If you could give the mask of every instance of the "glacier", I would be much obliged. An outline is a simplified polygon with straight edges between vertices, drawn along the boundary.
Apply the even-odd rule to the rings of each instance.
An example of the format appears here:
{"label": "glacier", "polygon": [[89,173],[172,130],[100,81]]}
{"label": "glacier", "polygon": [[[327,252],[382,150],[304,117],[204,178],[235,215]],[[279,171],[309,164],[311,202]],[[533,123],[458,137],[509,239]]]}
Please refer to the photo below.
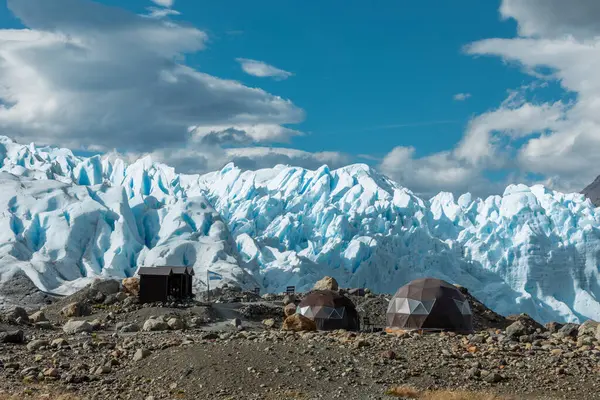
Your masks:
{"label": "glacier", "polygon": [[264,291],[277,292],[292,284],[304,291],[325,275],[334,276],[343,287],[367,287],[376,292],[393,292],[408,281],[423,276],[434,276],[466,287],[480,300],[500,314],[528,313],[539,321],[581,322],[589,318],[600,320],[600,276],[600,211],[584,195],[560,193],[541,186],[510,185],[503,194],[482,199],[466,193],[457,198],[446,192],[425,200],[366,165],[356,164],[331,171],[326,165],[314,171],[285,165],[254,171],[244,171],[232,164],[205,175],[177,174],[173,168],[144,157],[130,164],[114,154],[79,157],[66,149],[19,144],[6,137],[0,139],[0,287],[22,272],[42,291],[69,295],[97,277],[132,277],[140,266],[167,265],[194,266],[196,290],[204,290],[203,278],[209,269],[246,288],[258,286]]}

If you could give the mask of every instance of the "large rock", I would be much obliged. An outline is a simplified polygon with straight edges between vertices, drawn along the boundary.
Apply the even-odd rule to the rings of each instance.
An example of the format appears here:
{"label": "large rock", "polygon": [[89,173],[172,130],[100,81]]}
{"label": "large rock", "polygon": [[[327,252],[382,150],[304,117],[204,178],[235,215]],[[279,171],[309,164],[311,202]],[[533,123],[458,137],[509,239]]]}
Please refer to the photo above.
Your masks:
{"label": "large rock", "polygon": [[0,343],[17,343],[15,344],[23,343],[25,340],[24,332],[21,330],[16,330],[18,331],[0,332]]}
{"label": "large rock", "polygon": [[291,294],[289,295],[285,295],[283,299],[283,305],[286,306],[289,304],[295,303],[295,295]]}
{"label": "large rock", "polygon": [[591,320],[586,320],[584,323],[579,326],[578,331],[578,336],[595,336],[599,323],[596,321],[589,319]]}
{"label": "large rock", "polygon": [[37,339],[30,341],[27,345],[27,349],[30,351],[36,351],[43,347],[46,347],[50,345],[50,344],[51,343],[46,340],[41,339]]}
{"label": "large rock", "polygon": [[284,307],[284,313],[286,317],[288,317],[296,313],[296,305],[292,303],[290,303]]}
{"label": "large rock", "polygon": [[337,291],[339,287],[337,281],[332,277],[327,276],[315,283],[314,287],[312,288],[315,290],[332,290]]}
{"label": "large rock", "polygon": [[151,355],[151,351],[147,349],[138,349],[134,355],[133,360],[135,361],[139,361]]}
{"label": "large rock", "polygon": [[123,325],[120,329],[120,332],[126,333],[137,332],[141,329],[140,328],[138,324],[133,323],[131,324],[127,324]]}
{"label": "large rock", "polygon": [[522,322],[518,320],[510,325],[506,328],[506,336],[510,339],[516,340],[520,337],[528,334],[529,333],[527,328]]}
{"label": "large rock", "polygon": [[68,334],[74,334],[84,332],[92,332],[93,328],[92,325],[85,321],[69,320],[63,327],[63,331]]}
{"label": "large rock", "polygon": [[91,288],[106,295],[117,294],[121,289],[119,281],[113,279],[105,280],[96,279],[92,284]]}
{"label": "large rock", "polygon": [[6,318],[11,321],[20,321],[25,322],[29,320],[29,318],[27,312],[24,308],[20,307],[15,307],[6,314]]}
{"label": "large rock", "polygon": [[175,330],[181,330],[185,329],[185,324],[181,319],[177,317],[172,317],[174,318],[170,318],[167,322],[167,326],[168,325],[170,329]]}
{"label": "large rock", "polygon": [[145,321],[142,330],[147,332],[152,331],[164,331],[169,329],[169,325],[164,321],[160,319],[156,319],[152,318]]}
{"label": "large rock", "polygon": [[86,316],[90,315],[92,311],[90,305],[84,302],[73,302],[64,307],[61,311],[61,314],[68,318],[75,317],[79,317]]}
{"label": "large rock", "polygon": [[578,335],[579,329],[579,325],[571,323],[566,323],[562,328],[561,327],[557,333],[560,337],[569,337],[576,338]]}
{"label": "large rock", "polygon": [[126,278],[122,280],[122,285],[125,292],[130,294],[134,296],[139,296],[140,284],[139,278],[132,277],[130,278]]}
{"label": "large rock", "polygon": [[43,311],[39,311],[32,314],[28,317],[30,322],[35,324],[36,323],[48,321]]}
{"label": "large rock", "polygon": [[286,318],[282,326],[282,330],[299,332],[300,331],[316,331],[317,327],[315,322],[299,314],[295,314]]}

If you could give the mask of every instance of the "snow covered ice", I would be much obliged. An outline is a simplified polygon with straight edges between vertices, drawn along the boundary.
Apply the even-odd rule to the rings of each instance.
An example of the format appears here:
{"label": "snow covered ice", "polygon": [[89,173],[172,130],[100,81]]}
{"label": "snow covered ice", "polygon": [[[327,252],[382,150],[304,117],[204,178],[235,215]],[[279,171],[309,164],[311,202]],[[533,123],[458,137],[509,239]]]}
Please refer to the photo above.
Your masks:
{"label": "snow covered ice", "polygon": [[65,149],[24,146],[0,136],[0,284],[9,282],[16,272],[23,271],[41,290],[68,294],[98,276],[121,278],[134,275],[139,266],[168,265],[194,266],[199,289],[208,268],[245,287],[259,286],[265,291],[281,291],[291,284],[304,291],[325,275],[334,276],[343,287],[368,287],[377,292],[393,292],[409,280],[428,275],[465,286],[485,304],[502,314],[526,312],[541,321],[581,321],[589,318],[600,319],[600,276],[600,212],[582,194],[563,194],[538,186],[511,185],[502,195],[481,199],[465,194],[456,199],[450,193],[441,193],[425,201],[365,165],[353,165],[332,171],[324,166],[315,171],[284,166],[255,171],[242,171],[232,164],[207,175],[179,175],[171,168],[147,157],[130,164],[113,155],[82,158]]}

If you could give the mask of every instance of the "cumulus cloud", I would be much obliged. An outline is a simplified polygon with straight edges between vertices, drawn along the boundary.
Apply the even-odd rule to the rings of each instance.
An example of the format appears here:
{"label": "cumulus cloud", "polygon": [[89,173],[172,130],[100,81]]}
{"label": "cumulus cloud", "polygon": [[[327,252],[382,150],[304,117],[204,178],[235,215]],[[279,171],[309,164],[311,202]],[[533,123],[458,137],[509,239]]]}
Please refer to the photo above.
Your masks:
{"label": "cumulus cloud", "polygon": [[[85,0],[8,0],[9,9],[30,29],[0,31],[0,127],[4,132],[21,140],[60,145],[77,148],[91,145],[135,151],[150,151],[155,148],[168,146],[173,147],[185,145],[190,137],[189,127],[240,126],[269,126],[300,122],[305,114],[290,101],[256,88],[250,88],[234,81],[222,79],[203,73],[181,63],[184,54],[203,50],[207,37],[206,33],[195,28],[159,19],[145,18],[120,9]],[[269,130],[276,136],[285,136],[285,128]],[[258,137],[259,133],[249,132],[248,137]]]}
{"label": "cumulus cloud", "polygon": [[567,36],[572,36],[579,39],[585,39],[600,35],[600,27],[597,22],[600,18],[600,2],[593,0],[503,0],[500,7],[500,13],[504,19],[512,18],[517,21],[520,36],[534,36],[548,38],[563,38]]}
{"label": "cumulus cloud", "polygon": [[271,77],[278,80],[283,80],[288,78],[293,75],[292,73],[275,67],[264,62],[250,59],[242,58],[235,59],[241,64],[243,71],[250,75],[258,77]]}
{"label": "cumulus cloud", "polygon": [[[533,85],[510,91],[505,101],[496,108],[471,119],[461,141],[451,150],[419,158],[414,156],[414,149],[401,147],[395,149],[384,158],[381,168],[397,179],[425,190],[429,187],[452,189],[457,188],[473,191],[477,187],[488,193],[496,184],[484,179],[485,172],[508,171],[510,178],[532,184],[542,183],[559,190],[579,191],[600,173],[600,122],[600,25],[596,24],[600,16],[600,3],[594,0],[580,0],[565,2],[561,0],[503,0],[499,11],[503,17],[517,20],[519,36],[511,39],[486,39],[468,45],[465,50],[470,55],[500,57],[510,65],[515,65],[536,79]],[[553,100],[541,101],[535,94],[548,82],[557,82],[568,96]]]}
{"label": "cumulus cloud", "polygon": [[174,0],[150,0],[154,3],[160,6],[168,8],[172,7],[174,3]]}
{"label": "cumulus cloud", "polygon": [[145,16],[152,18],[162,18],[173,15],[180,15],[181,13],[175,10],[167,8],[149,7],[147,8],[148,14]]}
{"label": "cumulus cloud", "polygon": [[454,95],[453,98],[456,101],[464,101],[470,98],[472,94],[468,93],[458,93]]}
{"label": "cumulus cloud", "polygon": [[239,168],[252,170],[272,167],[279,164],[315,169],[325,164],[332,168],[338,168],[351,163],[352,157],[346,154],[337,152],[310,152],[289,148],[267,147],[247,147],[225,148],[216,145],[214,146],[205,145],[200,148],[191,147],[185,148],[175,148],[158,149],[150,153],[138,154],[131,158],[138,158],[145,155],[149,155],[155,160],[171,165],[176,165],[179,172],[186,173],[205,173],[220,169],[229,162],[235,163]]}

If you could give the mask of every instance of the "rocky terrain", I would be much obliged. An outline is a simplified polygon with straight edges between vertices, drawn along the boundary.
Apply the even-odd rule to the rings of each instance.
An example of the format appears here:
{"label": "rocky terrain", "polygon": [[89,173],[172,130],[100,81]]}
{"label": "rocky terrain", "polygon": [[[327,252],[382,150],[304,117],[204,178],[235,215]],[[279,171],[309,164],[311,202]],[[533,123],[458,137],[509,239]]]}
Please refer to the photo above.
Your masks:
{"label": "rocky terrain", "polygon": [[598,176],[592,183],[585,188],[583,189],[581,193],[591,200],[594,205],[599,206],[600,206],[600,176]]}
{"label": "rocky terrain", "polygon": [[[92,399],[381,399],[404,398],[443,399],[596,399],[600,383],[600,331],[596,322],[588,321],[582,325],[538,324],[526,315],[505,318],[490,311],[470,296],[477,332],[468,336],[449,333],[422,334],[415,332],[319,332],[297,315],[284,320],[284,307],[302,297],[269,294],[261,296],[226,287],[212,292],[213,303],[193,301],[183,304],[138,304],[134,288],[122,286],[116,280],[95,283],[72,296],[60,299],[38,311],[16,308],[3,315],[0,325],[0,398]],[[377,327],[384,319],[386,296],[367,293],[363,296],[344,290]]]}

